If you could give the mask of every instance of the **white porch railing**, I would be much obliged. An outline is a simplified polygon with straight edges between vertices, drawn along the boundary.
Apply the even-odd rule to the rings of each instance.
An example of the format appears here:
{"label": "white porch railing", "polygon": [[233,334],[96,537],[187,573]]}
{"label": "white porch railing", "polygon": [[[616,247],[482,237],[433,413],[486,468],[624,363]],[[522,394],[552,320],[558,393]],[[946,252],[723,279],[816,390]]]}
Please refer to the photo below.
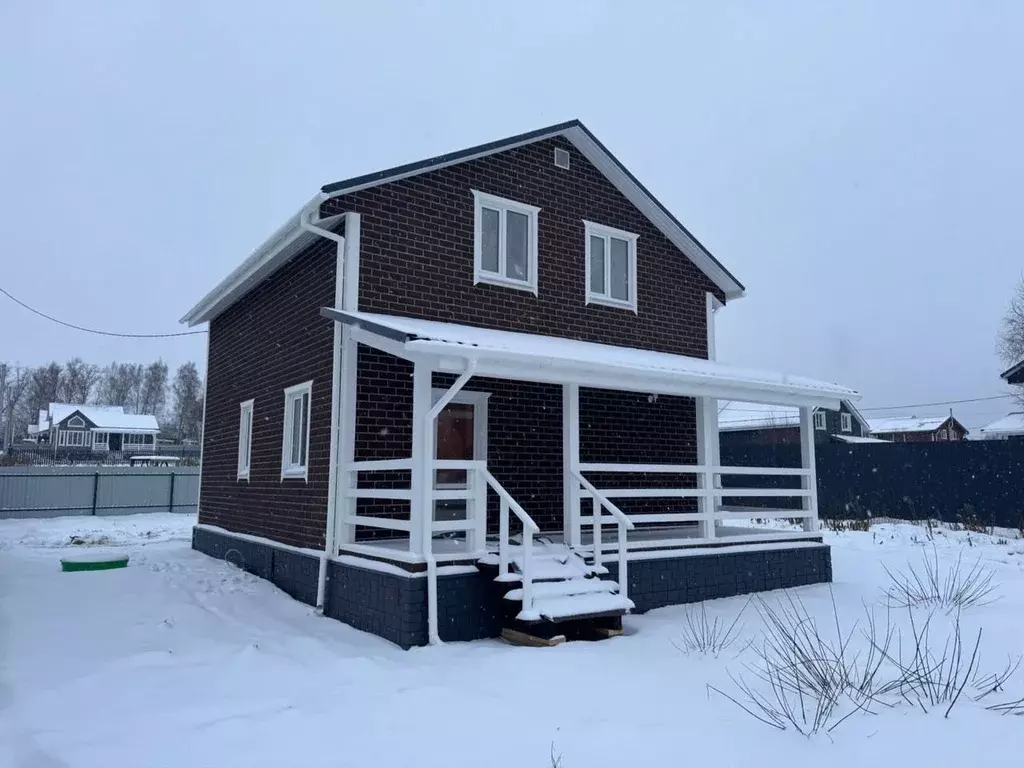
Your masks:
{"label": "white porch railing", "polygon": [[634,522],[624,513],[603,493],[596,488],[577,471],[572,471],[571,475],[580,491],[588,494],[592,499],[592,515],[586,517],[580,516],[580,523],[593,525],[593,564],[598,568],[602,567],[603,551],[602,520],[604,516],[602,509],[606,509],[617,524],[617,542],[618,570],[617,579],[619,586],[619,593],[624,597],[628,597],[627,531],[635,528]]}
{"label": "white porch railing", "polygon": [[[432,534],[455,532],[465,532],[466,538],[464,557],[478,557],[486,555],[487,489],[494,491],[499,501],[499,537],[498,542],[499,580],[521,579],[524,611],[533,611],[533,538],[541,531],[536,523],[488,470],[486,460],[435,460],[432,464],[432,478],[441,470],[466,471],[467,481],[464,488],[438,488],[432,483],[431,502],[450,500],[465,500],[465,514],[463,518],[448,520],[438,519],[434,512],[431,526]],[[352,462],[347,468],[350,482],[342,484],[339,494],[348,499],[395,500],[412,502],[412,487],[366,488],[357,487],[360,473],[412,471],[412,459],[389,460]],[[355,505],[344,505],[352,512],[338,517],[343,524],[409,533],[409,548],[415,554],[422,554],[432,546],[432,542],[419,542],[415,535],[420,526],[409,517],[384,517],[358,514]],[[523,532],[522,556],[519,575],[509,574],[510,530],[510,511],[519,519]]]}
{"label": "white porch railing", "polygon": [[[577,532],[583,525],[592,524],[590,517],[584,517],[580,511],[581,500],[589,498],[595,502],[595,515],[599,503],[612,514],[600,518],[608,522],[619,521],[621,516],[633,524],[655,524],[704,523],[705,535],[676,540],[668,539],[655,542],[659,545],[681,543],[692,544],[714,542],[716,523],[749,518],[802,520],[804,531],[811,532],[818,530],[815,490],[808,486],[814,471],[801,468],[626,464],[606,463],[581,463],[572,474],[579,483],[575,488],[576,501],[571,512]],[[597,488],[585,480],[583,473],[593,473],[694,475],[695,486],[670,488],[634,487]],[[700,504],[697,512],[687,511],[625,514],[611,503],[611,499],[685,499],[696,498]],[[779,488],[721,487],[721,477],[732,476],[781,476],[802,478],[802,488]],[[730,510],[721,508],[723,498],[799,498],[804,501],[800,509],[767,509]],[[758,539],[778,538],[786,535],[766,532],[756,535]],[[600,541],[596,534],[599,530],[600,519],[595,527],[595,541]]]}

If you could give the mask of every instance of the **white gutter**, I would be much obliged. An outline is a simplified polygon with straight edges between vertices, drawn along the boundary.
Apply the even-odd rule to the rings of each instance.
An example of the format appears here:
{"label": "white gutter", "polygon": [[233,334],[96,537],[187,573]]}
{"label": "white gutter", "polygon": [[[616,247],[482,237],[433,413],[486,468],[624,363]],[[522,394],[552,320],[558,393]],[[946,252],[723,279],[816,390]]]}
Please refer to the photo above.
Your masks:
{"label": "white gutter", "polygon": [[[437,564],[432,549],[432,526],[434,513],[432,503],[427,509],[423,510],[422,525],[423,555],[427,566],[428,618],[428,637],[430,646],[442,643],[439,636],[437,602]],[[476,360],[470,358],[466,363],[466,369],[446,392],[442,395],[425,416],[427,434],[433,434],[435,421],[440,413],[463,388],[473,375],[477,365]],[[426,482],[433,486],[434,479],[433,460],[432,456],[426,458],[431,468],[426,477]],[[486,514],[486,510],[474,510],[475,514]]]}
{"label": "white gutter", "polygon": [[[328,564],[336,546],[336,530],[337,468],[339,440],[342,329],[340,323],[335,323],[333,331],[331,417],[329,460],[329,479],[325,539],[324,549],[320,559],[315,611],[319,614],[324,613]],[[300,216],[299,228],[337,243],[335,295],[335,307],[345,309],[346,238],[316,225],[309,220],[313,212],[305,209]]]}

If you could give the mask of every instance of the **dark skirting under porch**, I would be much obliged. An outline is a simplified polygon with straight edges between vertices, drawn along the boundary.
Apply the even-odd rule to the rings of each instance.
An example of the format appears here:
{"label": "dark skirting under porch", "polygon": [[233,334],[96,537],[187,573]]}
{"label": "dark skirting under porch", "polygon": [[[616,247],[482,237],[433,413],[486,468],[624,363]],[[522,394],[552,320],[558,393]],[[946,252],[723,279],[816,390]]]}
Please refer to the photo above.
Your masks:
{"label": "dark skirting under porch", "polygon": [[[817,540],[797,543],[754,546],[629,561],[628,595],[636,605],[636,613],[673,605],[832,581],[830,548]],[[378,635],[406,649],[428,644],[426,574],[406,574],[397,566],[356,558],[345,558],[329,565],[325,614],[361,630]],[[313,555],[196,526],[193,531],[192,548],[207,555],[227,561],[248,572],[268,580],[295,599],[308,605],[315,605],[319,562]],[[502,624],[501,605],[505,592],[516,584],[494,582],[495,568],[481,566],[473,571],[463,568],[438,575],[438,605],[439,633],[442,641],[462,641],[499,637]],[[617,563],[608,562],[609,578],[617,578]]]}

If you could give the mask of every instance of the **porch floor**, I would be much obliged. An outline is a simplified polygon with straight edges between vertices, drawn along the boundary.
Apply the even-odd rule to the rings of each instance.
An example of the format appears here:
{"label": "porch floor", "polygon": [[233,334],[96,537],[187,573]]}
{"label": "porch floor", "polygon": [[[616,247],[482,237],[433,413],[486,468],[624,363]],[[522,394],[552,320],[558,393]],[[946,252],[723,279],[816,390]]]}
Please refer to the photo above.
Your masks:
{"label": "porch floor", "polygon": [[[715,540],[702,538],[698,527],[693,524],[671,526],[643,527],[629,532],[627,551],[634,553],[640,551],[722,547],[764,543],[777,543],[821,538],[821,532],[806,532],[791,526],[766,527],[762,526],[717,526]],[[421,561],[409,549],[409,537],[390,538],[364,541],[342,547],[342,552],[361,552],[368,555],[408,562]],[[446,536],[436,536],[433,540],[432,552],[440,563],[462,560],[484,554],[468,552],[464,539]],[[602,540],[604,553],[614,552],[617,546],[615,526],[610,524],[603,528]],[[582,551],[593,551],[593,532],[588,529],[583,532],[581,546]],[[563,532],[553,532],[540,535],[557,543],[564,543]],[[497,552],[497,536],[488,536],[487,547],[488,552]]]}

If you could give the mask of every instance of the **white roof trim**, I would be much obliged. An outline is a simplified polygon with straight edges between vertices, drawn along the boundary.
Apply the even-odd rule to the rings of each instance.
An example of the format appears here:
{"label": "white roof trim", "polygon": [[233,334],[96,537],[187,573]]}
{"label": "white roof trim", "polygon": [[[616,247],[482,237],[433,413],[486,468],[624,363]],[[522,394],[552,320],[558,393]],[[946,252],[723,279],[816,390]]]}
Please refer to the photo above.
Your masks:
{"label": "white roof trim", "polygon": [[[325,200],[389,183],[563,135],[635,206],[681,251],[731,299],[741,298],[745,293],[743,287],[661,205],[580,123],[572,122],[550,131],[536,132],[519,141],[497,142],[482,146],[479,152],[463,152],[440,156],[433,161],[416,164],[353,179],[353,184],[318,193],[279,228],[243,262],[196,304],[180,321],[192,326],[209,321],[226,309],[273,272],[316,240],[318,236],[303,229],[301,223],[304,217],[317,214],[319,206]],[[340,216],[318,222],[326,227]]]}
{"label": "white roof trim", "polygon": [[788,405],[819,406],[837,408],[842,399],[859,399],[858,392],[838,385],[773,372],[745,369],[703,359],[577,340],[400,317],[323,308],[322,315],[361,328],[361,341],[367,333],[380,337],[383,345],[409,359],[426,358],[440,371],[462,372],[470,359],[477,361],[476,375],[587,386],[667,395],[716,397]]}

